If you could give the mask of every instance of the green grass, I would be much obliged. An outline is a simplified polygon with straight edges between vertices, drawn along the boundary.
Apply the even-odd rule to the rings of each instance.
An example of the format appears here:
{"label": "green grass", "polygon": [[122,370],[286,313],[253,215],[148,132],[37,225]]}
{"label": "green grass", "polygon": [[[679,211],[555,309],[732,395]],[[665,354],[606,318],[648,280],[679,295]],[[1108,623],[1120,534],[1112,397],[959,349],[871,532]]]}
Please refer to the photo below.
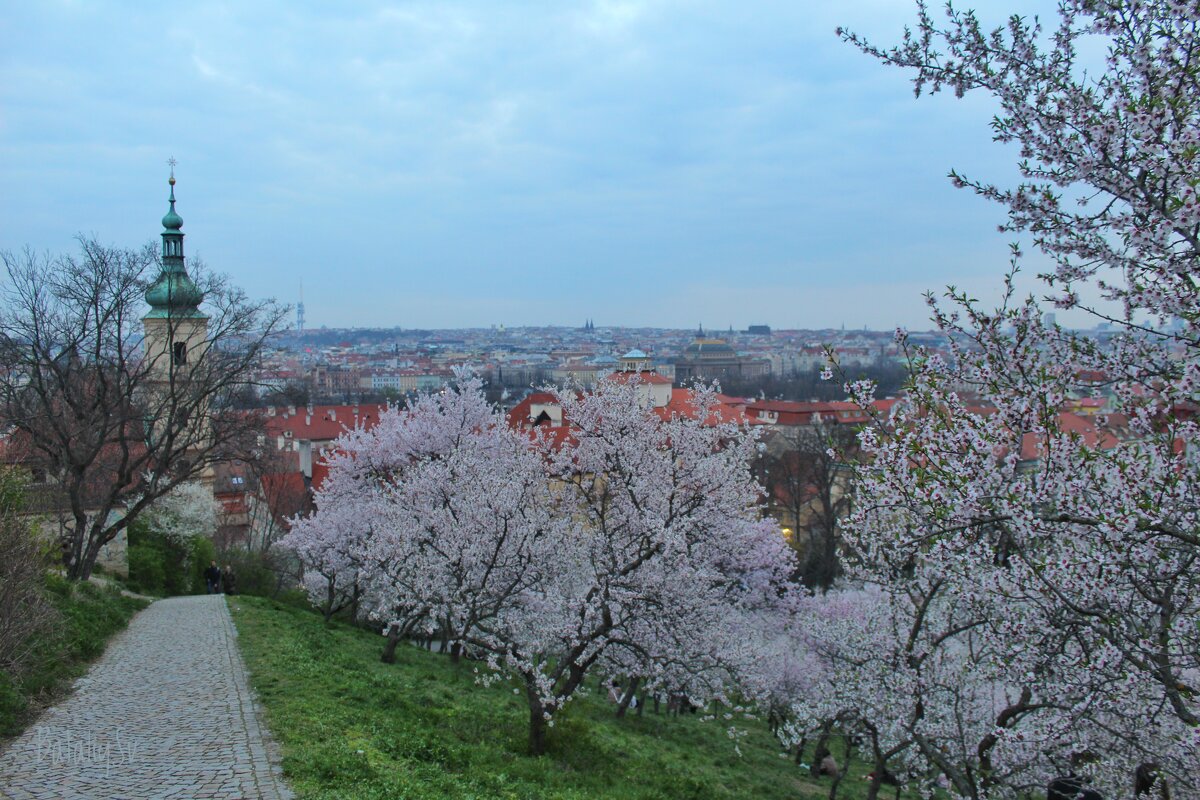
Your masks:
{"label": "green grass", "polygon": [[[254,597],[229,597],[242,649],[273,732],[281,744],[288,783],[305,799],[496,798],[618,798],[622,800],[682,798],[825,798],[830,784],[814,780],[784,757],[764,724],[750,720],[733,721],[749,733],[739,741],[740,757],[725,732],[731,722],[653,714],[616,720],[612,705],[594,694],[573,700],[548,734],[549,754],[538,759],[525,756],[527,707],[511,685],[477,686],[472,663],[452,664],[447,657],[401,645],[395,665],[381,663],[382,637],[342,624],[325,625],[317,614]],[[841,799],[866,796],[861,776],[866,770],[859,761],[839,789]]]}
{"label": "green grass", "polygon": [[27,727],[40,711],[63,696],[74,679],[86,672],[88,665],[102,654],[109,639],[124,628],[135,613],[147,605],[147,601],[123,596],[116,587],[103,587],[90,583],[73,583],[57,575],[47,575],[47,598],[59,613],[59,619],[50,635],[41,637],[21,678],[15,680],[9,675],[0,672],[0,737],[15,736]]}

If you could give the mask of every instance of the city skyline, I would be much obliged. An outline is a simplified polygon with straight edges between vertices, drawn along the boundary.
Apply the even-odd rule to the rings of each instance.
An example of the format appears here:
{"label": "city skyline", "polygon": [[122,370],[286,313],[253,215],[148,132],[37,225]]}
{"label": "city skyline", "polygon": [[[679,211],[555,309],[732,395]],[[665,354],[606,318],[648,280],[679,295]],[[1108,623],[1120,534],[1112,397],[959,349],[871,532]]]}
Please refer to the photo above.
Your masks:
{"label": "city skyline", "polygon": [[[998,293],[1010,237],[995,233],[1003,210],[952,186],[944,175],[951,167],[1004,183],[1014,178],[1013,153],[990,143],[984,100],[913,99],[906,79],[839,42],[832,31],[841,23],[884,43],[896,41],[914,12],[908,4],[872,1],[832,9],[773,4],[750,16],[744,9],[647,3],[597,3],[570,10],[538,6],[371,4],[349,12],[199,3],[183,12],[165,7],[113,15],[87,4],[55,3],[14,8],[6,25],[11,43],[2,59],[0,247],[68,252],[76,232],[130,247],[155,239],[166,202],[167,157],[178,158],[178,199],[189,251],[255,295],[295,304],[303,281],[308,325],[436,328],[579,324],[586,316],[620,326],[827,328],[928,328],[922,293],[953,283],[986,300]],[[1048,13],[1052,4],[1027,0],[1017,10]]]}

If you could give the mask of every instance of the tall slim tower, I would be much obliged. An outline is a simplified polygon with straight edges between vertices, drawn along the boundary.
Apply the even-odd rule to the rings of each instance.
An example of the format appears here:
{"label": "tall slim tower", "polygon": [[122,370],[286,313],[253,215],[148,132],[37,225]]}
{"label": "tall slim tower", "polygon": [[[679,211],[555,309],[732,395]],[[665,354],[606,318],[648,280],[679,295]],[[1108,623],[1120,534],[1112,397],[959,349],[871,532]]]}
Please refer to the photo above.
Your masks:
{"label": "tall slim tower", "polygon": [[[157,279],[145,292],[145,298],[151,309],[143,318],[144,334],[143,349],[152,380],[148,388],[155,392],[161,392],[164,399],[172,392],[187,392],[183,388],[196,365],[204,363],[209,344],[207,334],[208,316],[199,309],[205,295],[187,273],[184,262],[182,219],[175,210],[173,158],[171,164],[169,211],[162,219],[163,231],[162,269]],[[189,424],[194,425],[201,436],[207,436],[207,414],[199,413]],[[213,476],[210,467],[199,476],[200,482],[211,487]],[[172,404],[164,402],[164,408]]]}
{"label": "tall slim tower", "polygon": [[296,307],[296,325],[297,333],[303,333],[305,326],[305,314],[303,296],[303,283],[301,278],[300,287],[299,300]]}
{"label": "tall slim tower", "polygon": [[162,219],[163,231],[162,269],[157,279],[146,291],[145,298],[151,309],[143,319],[145,338],[145,355],[160,380],[167,381],[184,373],[188,364],[197,361],[207,344],[207,316],[199,308],[205,295],[187,274],[184,261],[182,219],[175,210],[173,158],[171,164],[169,211]]}

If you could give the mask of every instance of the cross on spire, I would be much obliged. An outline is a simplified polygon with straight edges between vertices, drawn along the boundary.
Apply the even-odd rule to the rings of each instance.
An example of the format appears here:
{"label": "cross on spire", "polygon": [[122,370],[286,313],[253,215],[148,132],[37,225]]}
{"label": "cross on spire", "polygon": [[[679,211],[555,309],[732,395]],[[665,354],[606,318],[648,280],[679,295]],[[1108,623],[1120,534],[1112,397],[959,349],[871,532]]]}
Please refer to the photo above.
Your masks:
{"label": "cross on spire", "polygon": [[170,166],[170,178],[173,184],[174,178],[174,168],[178,163],[173,156],[168,158],[166,163]]}

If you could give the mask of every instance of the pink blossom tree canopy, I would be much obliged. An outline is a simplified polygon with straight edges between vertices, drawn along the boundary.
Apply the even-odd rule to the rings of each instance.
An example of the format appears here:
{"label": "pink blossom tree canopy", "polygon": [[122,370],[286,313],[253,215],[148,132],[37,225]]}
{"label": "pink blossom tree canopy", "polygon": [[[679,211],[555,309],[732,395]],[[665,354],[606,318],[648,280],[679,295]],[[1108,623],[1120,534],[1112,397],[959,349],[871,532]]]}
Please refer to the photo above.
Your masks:
{"label": "pink blossom tree canopy", "polygon": [[[1005,189],[952,173],[952,180],[1007,208],[1006,230],[1024,236],[1051,260],[1046,301],[1017,298],[1010,278],[1003,305],[990,310],[951,287],[944,302],[931,299],[936,324],[953,342],[948,357],[911,347],[913,370],[907,403],[860,434],[871,464],[860,472],[855,511],[845,525],[850,579],[889,599],[878,620],[896,635],[882,650],[897,665],[891,681],[863,699],[871,715],[883,721],[912,771],[937,770],[965,797],[1016,797],[1070,770],[1086,777],[1106,796],[1125,795],[1139,764],[1156,763],[1178,796],[1200,794],[1200,514],[1196,420],[1200,366],[1200,299],[1196,281],[1200,240],[1200,86],[1198,80],[1200,4],[1190,1],[1065,0],[1053,30],[1019,16],[988,32],[974,14],[948,6],[944,24],[920,4],[918,23],[899,46],[884,50],[847,31],[842,37],[880,60],[915,72],[915,91],[986,91],[1000,104],[993,126],[996,140],[1020,146],[1022,183]],[[1044,323],[1043,301],[1110,323],[1112,335],[1101,338]],[[1078,431],[1061,412],[1065,399],[1103,396],[1108,404],[1097,432]],[[1108,45],[1101,65],[1086,69],[1081,56],[1095,40]],[[869,408],[870,386],[853,385],[850,393]],[[871,669],[860,653],[854,674]]]}
{"label": "pink blossom tree canopy", "polygon": [[748,661],[746,632],[738,623],[773,610],[791,570],[788,549],[774,525],[760,521],[756,505],[760,490],[749,472],[754,439],[748,428],[718,421],[712,389],[693,392],[693,414],[661,420],[636,382],[603,381],[593,393],[558,392],[570,439],[532,437],[512,429],[485,401],[480,380],[461,373],[456,387],[423,397],[408,411],[388,411],[370,431],[354,431],[341,438],[313,517],[298,521],[288,541],[325,582],[314,581],[314,596],[328,590],[328,575],[352,574],[369,614],[395,635],[439,635],[452,651],[483,659],[497,678],[507,676],[522,686],[530,709],[530,752],[541,754],[552,718],[597,670],[636,677],[646,685],[703,698],[724,695],[739,665]]}

